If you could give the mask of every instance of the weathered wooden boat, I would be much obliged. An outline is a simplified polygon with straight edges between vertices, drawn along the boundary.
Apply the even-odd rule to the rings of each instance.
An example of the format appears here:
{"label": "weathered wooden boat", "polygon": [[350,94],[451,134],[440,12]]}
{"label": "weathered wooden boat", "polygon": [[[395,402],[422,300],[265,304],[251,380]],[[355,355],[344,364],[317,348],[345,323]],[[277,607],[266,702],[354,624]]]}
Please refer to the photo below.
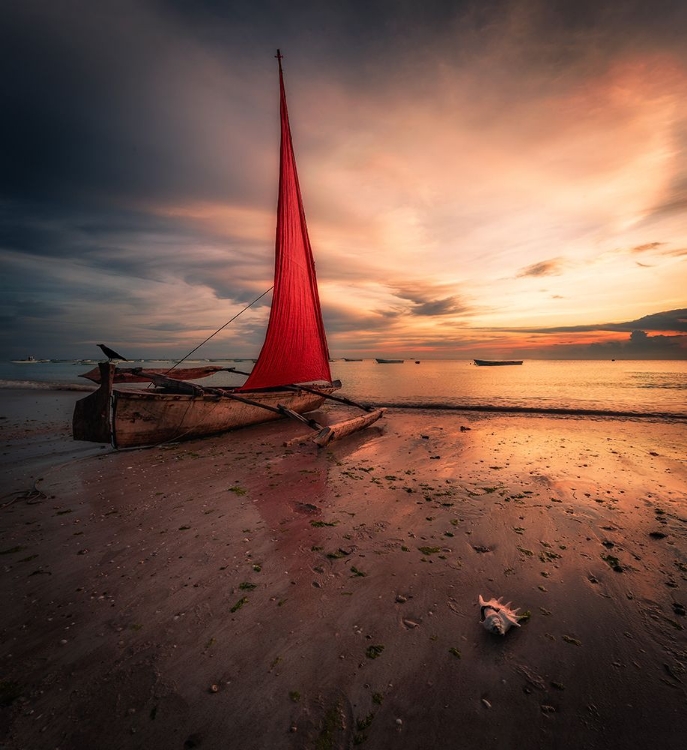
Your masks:
{"label": "weathered wooden boat", "polygon": [[402,363],[405,361],[402,359],[388,359],[376,358],[376,362],[381,364],[392,363]]}
{"label": "weathered wooden boat", "polygon": [[522,360],[488,360],[474,359],[475,365],[482,366],[499,366],[520,365],[524,364]]}
{"label": "weathered wooden boat", "polygon": [[[331,378],[328,348],[321,312],[314,264],[299,185],[288,117],[281,58],[278,50],[281,124],[280,166],[273,298],[265,339],[259,356],[246,380],[240,388],[205,387],[193,382],[223,370],[238,373],[236,369],[209,365],[187,369],[163,368],[120,368],[108,360],[83,376],[100,384],[98,390],[76,403],[73,419],[74,439],[111,443],[117,448],[139,447],[206,436],[285,417],[301,420],[316,432],[312,440],[319,446],[372,424],[383,415],[385,409],[373,409],[332,394],[342,386]],[[320,407],[327,398],[364,408],[364,415],[326,427],[303,415]],[[147,383],[147,388],[136,387],[136,383]]]}

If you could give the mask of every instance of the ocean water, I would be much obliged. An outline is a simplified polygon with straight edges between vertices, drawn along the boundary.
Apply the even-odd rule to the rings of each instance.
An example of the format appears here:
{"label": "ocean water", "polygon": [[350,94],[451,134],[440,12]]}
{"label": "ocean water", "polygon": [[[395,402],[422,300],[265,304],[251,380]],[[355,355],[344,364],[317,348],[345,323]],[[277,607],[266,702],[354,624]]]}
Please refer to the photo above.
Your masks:
{"label": "ocean water", "polygon": [[[342,393],[350,398],[369,403],[412,406],[417,405],[511,409],[593,411],[646,414],[655,413],[687,417],[687,361],[561,361],[526,360],[522,366],[494,367],[477,367],[469,360],[423,360],[417,365],[412,359],[400,364],[379,364],[374,360],[351,362],[338,360],[331,363],[332,376],[343,381]],[[94,367],[96,363],[54,362],[25,363],[0,363],[0,388],[75,388],[89,384],[78,375]],[[210,385],[239,385],[245,378],[229,373],[220,373],[200,382]],[[250,362],[229,360],[209,362],[196,360],[183,365],[213,364],[247,371],[252,366]],[[167,361],[131,362],[135,366],[165,367],[173,364]]]}

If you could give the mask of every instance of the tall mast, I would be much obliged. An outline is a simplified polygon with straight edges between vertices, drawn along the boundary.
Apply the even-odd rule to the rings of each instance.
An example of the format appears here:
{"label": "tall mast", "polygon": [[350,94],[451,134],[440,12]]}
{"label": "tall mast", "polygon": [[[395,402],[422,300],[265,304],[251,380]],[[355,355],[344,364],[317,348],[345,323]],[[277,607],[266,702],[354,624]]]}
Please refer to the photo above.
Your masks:
{"label": "tall mast", "polygon": [[291,135],[283,76],[281,51],[276,50],[279,69],[281,138],[280,145],[280,168],[275,247],[275,270],[273,300],[264,344],[251,374],[242,389],[263,388],[322,380],[331,382],[328,347],[321,312],[314,261],[308,234]]}

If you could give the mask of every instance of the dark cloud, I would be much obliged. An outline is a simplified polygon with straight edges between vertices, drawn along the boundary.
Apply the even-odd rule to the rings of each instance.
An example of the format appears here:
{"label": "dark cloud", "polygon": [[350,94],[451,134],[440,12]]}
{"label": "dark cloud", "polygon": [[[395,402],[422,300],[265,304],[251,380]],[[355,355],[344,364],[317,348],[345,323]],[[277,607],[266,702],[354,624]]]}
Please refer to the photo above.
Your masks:
{"label": "dark cloud", "polygon": [[455,315],[455,314],[465,312],[465,308],[456,297],[450,297],[442,299],[433,300],[418,304],[411,309],[411,314],[419,316],[432,316]]}
{"label": "dark cloud", "polygon": [[524,333],[579,333],[599,331],[631,332],[637,330],[656,332],[687,332],[687,308],[654,313],[632,321],[615,323],[588,324],[584,325],[513,329],[502,329]]}
{"label": "dark cloud", "polygon": [[[634,247],[629,251],[633,254],[650,254],[655,257],[666,257],[670,258],[687,256],[687,248],[681,247],[671,249],[668,243],[664,242],[649,242]],[[655,264],[647,264],[635,261],[638,266],[645,267],[654,267]],[[684,207],[687,209],[687,202]]]}
{"label": "dark cloud", "polygon": [[687,332],[687,308],[651,314],[625,324],[618,324],[618,328],[609,326],[606,330],[622,330],[622,331],[639,329],[651,331]]}
{"label": "dark cloud", "polygon": [[527,277],[535,277],[555,275],[560,274],[563,269],[563,261],[559,258],[549,260],[540,262],[529,266],[523,269],[517,274],[516,278]]}
{"label": "dark cloud", "polygon": [[645,358],[668,359],[681,359],[687,357],[687,335],[677,335],[673,336],[659,335],[652,336],[641,330],[634,330],[626,341],[614,342],[596,343],[589,345],[589,351],[593,353],[614,351],[618,356],[641,359]]}
{"label": "dark cloud", "polygon": [[[0,194],[28,200],[71,200],[85,206],[118,199],[155,198],[179,199],[188,195],[190,185],[196,196],[223,196],[259,194],[254,178],[256,171],[244,167],[261,161],[251,136],[267,118],[253,117],[255,108],[266,103],[258,97],[243,100],[241,109],[229,105],[244,87],[232,66],[220,73],[221,52],[203,49],[193,43],[163,8],[149,3],[124,0],[120,2],[13,3],[4,7],[0,35],[0,90],[10,116],[1,119],[0,136],[6,145],[0,177]],[[225,150],[215,151],[221,127],[225,133]]]}
{"label": "dark cloud", "polygon": [[650,250],[654,250],[660,247],[666,243],[660,242],[651,242],[636,246],[631,249],[631,252],[636,253],[642,253]]}
{"label": "dark cloud", "polygon": [[395,293],[400,299],[411,301],[411,307],[403,309],[414,316],[428,316],[439,317],[449,315],[454,316],[468,313],[470,309],[457,295],[442,296],[441,292],[446,288],[439,288],[435,285],[423,285],[419,283],[416,287],[395,287]]}
{"label": "dark cloud", "polygon": [[335,304],[329,304],[322,310],[325,327],[331,344],[338,339],[339,334],[355,334],[358,330],[367,334],[387,329],[389,324],[389,317],[386,312],[370,311],[347,307]]}
{"label": "dark cloud", "polygon": [[[537,346],[536,339],[528,349],[526,355],[532,358],[553,359],[595,359],[599,360],[618,359],[658,359],[681,360],[687,358],[687,335],[678,335],[672,336],[658,335],[652,336],[639,331],[622,340],[595,342],[590,344],[562,343],[553,345]],[[516,349],[513,354],[525,355],[523,349],[518,353]]]}

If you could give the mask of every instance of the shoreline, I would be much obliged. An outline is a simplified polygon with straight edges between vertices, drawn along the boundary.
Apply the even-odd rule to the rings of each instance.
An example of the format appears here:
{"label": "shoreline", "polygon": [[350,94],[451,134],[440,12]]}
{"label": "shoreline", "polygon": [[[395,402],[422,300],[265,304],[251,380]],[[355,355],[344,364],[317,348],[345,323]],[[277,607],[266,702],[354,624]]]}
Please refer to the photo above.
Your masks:
{"label": "shoreline", "polygon": [[[687,680],[687,511],[684,425],[660,421],[400,410],[388,413],[383,423],[319,451],[311,446],[283,449],[282,441],[304,433],[301,425],[279,422],[164,447],[121,452],[89,444],[70,444],[81,455],[45,454],[37,469],[29,452],[2,456],[17,488],[32,481],[40,494],[16,499],[2,508],[3,613],[0,617],[2,680],[11,702],[0,713],[0,740],[5,748],[200,748],[434,747],[482,748],[485,743],[618,749],[658,742],[667,750],[681,747],[687,727],[684,709]],[[503,637],[489,634],[479,624],[478,595],[511,601],[530,617]],[[26,446],[45,438],[45,426],[17,421],[2,427]],[[68,410],[69,394],[59,396],[58,415]]]}
{"label": "shoreline", "polygon": [[[357,396],[356,400],[364,404],[368,403],[375,408],[386,408],[404,410],[417,410],[506,414],[579,416],[584,417],[638,418],[687,421],[687,412],[652,410],[611,409],[588,407],[501,405],[478,403],[464,403],[460,404],[443,401],[392,400],[376,399],[371,400],[363,396]],[[36,391],[57,393],[64,392],[77,394],[81,397],[86,394],[97,390],[97,386],[92,384],[48,381],[30,381],[0,380],[0,409],[3,398],[2,394],[6,391],[22,391],[26,395]]]}
{"label": "shoreline", "polygon": [[639,411],[602,409],[579,407],[572,408],[560,407],[540,407],[475,404],[456,405],[448,403],[420,402],[394,402],[376,401],[374,406],[397,409],[458,412],[471,412],[491,414],[515,415],[588,417],[633,418],[664,420],[687,421],[687,413],[652,411],[643,412]]}

